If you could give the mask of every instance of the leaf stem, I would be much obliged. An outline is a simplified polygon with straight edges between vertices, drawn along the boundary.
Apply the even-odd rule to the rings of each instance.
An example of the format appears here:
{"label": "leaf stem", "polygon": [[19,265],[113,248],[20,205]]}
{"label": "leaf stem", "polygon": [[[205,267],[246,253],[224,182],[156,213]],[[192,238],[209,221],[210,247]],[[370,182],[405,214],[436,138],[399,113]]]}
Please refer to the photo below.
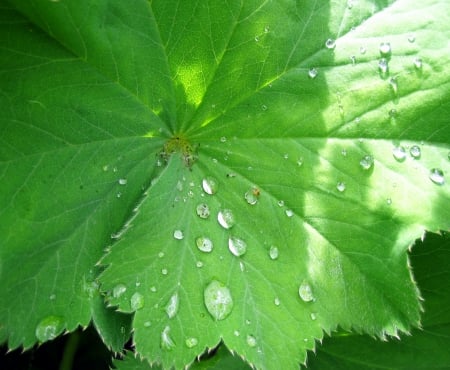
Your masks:
{"label": "leaf stem", "polygon": [[60,370],[71,370],[72,368],[74,357],[78,348],[78,346],[80,339],[80,335],[79,331],[76,331],[71,334],[70,334],[65,346],[59,369]]}

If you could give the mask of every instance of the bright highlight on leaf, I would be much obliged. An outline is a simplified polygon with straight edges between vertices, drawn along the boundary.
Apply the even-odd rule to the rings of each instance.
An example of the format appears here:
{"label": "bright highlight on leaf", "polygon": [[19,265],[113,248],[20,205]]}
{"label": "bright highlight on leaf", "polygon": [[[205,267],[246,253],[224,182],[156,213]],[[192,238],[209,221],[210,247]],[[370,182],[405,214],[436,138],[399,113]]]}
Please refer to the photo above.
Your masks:
{"label": "bright highlight on leaf", "polygon": [[28,2],[1,0],[0,15],[0,128],[0,175],[3,181],[0,196],[0,297],[0,337],[10,348],[29,347],[92,322],[108,347],[118,352],[131,337],[136,353],[147,362],[182,369],[197,357],[221,343],[256,368],[296,369],[327,332],[353,330],[384,339],[420,325],[420,293],[410,268],[408,250],[425,231],[450,230],[450,134],[448,129],[450,105],[450,4],[440,0],[354,1],[204,1],[140,0],[132,4],[108,0],[50,1]]}

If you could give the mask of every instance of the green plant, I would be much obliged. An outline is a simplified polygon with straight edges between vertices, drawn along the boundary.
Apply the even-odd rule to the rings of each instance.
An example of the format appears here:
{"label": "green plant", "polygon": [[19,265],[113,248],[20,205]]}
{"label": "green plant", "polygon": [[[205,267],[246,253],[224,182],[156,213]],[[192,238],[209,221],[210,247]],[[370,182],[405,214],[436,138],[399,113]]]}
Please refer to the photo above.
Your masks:
{"label": "green plant", "polygon": [[[108,0],[2,1],[0,21],[0,169],[2,188],[0,196],[0,297],[0,342],[26,349],[92,323],[111,351],[121,351],[131,336],[137,353],[148,361],[181,368],[221,342],[257,368],[296,368],[324,335],[335,331],[363,333],[383,339],[409,332],[420,324],[420,294],[409,267],[408,250],[425,231],[449,230],[449,188],[450,32],[450,6],[445,0],[273,1],[181,1],[163,0],[124,2]],[[115,363],[118,368],[149,367],[130,358]],[[355,338],[341,333],[330,340],[345,344]],[[221,348],[216,358],[232,361]],[[449,294],[438,303],[448,304]],[[438,323],[448,328],[448,319]]]}

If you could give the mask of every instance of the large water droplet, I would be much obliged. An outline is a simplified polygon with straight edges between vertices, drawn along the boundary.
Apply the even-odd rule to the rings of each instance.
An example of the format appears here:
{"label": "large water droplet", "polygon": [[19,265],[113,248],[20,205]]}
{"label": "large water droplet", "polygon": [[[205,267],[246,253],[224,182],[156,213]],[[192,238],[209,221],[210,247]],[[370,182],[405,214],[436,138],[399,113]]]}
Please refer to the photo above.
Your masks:
{"label": "large water droplet", "polygon": [[185,343],[188,348],[192,348],[196,346],[197,346],[198,342],[198,339],[194,337],[190,337],[185,340]]}
{"label": "large water droplet", "polygon": [[391,46],[389,42],[382,42],[379,47],[379,51],[381,56],[386,57],[390,56],[392,51]]}
{"label": "large water droplet", "polygon": [[167,325],[161,333],[161,348],[167,350],[172,350],[175,346],[175,344],[173,340],[170,335],[170,327],[168,326]]}
{"label": "large water droplet", "polygon": [[258,202],[258,198],[260,194],[260,192],[258,188],[254,187],[250,189],[244,194],[244,197],[248,204],[253,205],[254,205]]}
{"label": "large water droplet", "polygon": [[444,174],[442,170],[438,168],[433,168],[430,172],[430,173],[429,177],[432,182],[438,185],[443,185],[445,182]]}
{"label": "large water droplet", "polygon": [[393,148],[392,153],[395,159],[399,162],[403,162],[406,158],[406,151],[404,147],[402,146],[397,146]]}
{"label": "large water droplet", "polygon": [[245,254],[247,249],[247,245],[245,241],[239,238],[232,236],[231,236],[228,241],[228,247],[232,254],[238,257],[243,255]]}
{"label": "large water droplet", "polygon": [[278,247],[274,246],[271,246],[269,250],[269,257],[273,260],[274,260],[278,259],[279,255],[279,252]]}
{"label": "large water droplet", "polygon": [[198,249],[203,252],[208,253],[212,251],[213,247],[213,243],[210,238],[204,237],[200,237],[196,239],[196,244]]}
{"label": "large water droplet", "polygon": [[308,72],[308,76],[312,79],[316,78],[318,74],[318,70],[315,68],[310,68]]}
{"label": "large water droplet", "polygon": [[330,49],[334,49],[336,46],[336,40],[330,38],[326,40],[325,44],[326,48]]}
{"label": "large water droplet", "polygon": [[416,158],[414,159],[419,159],[421,156],[421,150],[419,146],[417,145],[413,145],[410,149],[410,153],[411,157]]}
{"label": "large water droplet", "polygon": [[249,346],[251,347],[255,347],[257,343],[257,342],[255,337],[251,335],[247,335],[246,341]]}
{"label": "large water droplet", "polygon": [[202,204],[197,205],[196,210],[197,215],[201,218],[204,219],[208,218],[210,215],[210,210],[208,205],[204,203],[200,203]]}
{"label": "large water droplet", "polygon": [[343,182],[338,182],[336,186],[337,190],[340,192],[344,192],[346,188],[346,184]]}
{"label": "large water droplet", "polygon": [[202,187],[205,193],[212,195],[216,193],[218,189],[218,184],[217,180],[211,177],[208,177],[202,180]]}
{"label": "large water droplet", "polygon": [[311,286],[305,280],[304,283],[303,281],[299,287],[299,290],[298,290],[300,298],[305,302],[309,302],[315,299],[313,295]]}
{"label": "large water droplet", "polygon": [[235,224],[235,219],[234,215],[232,211],[228,209],[224,209],[218,212],[218,221],[221,226],[226,229],[228,229],[232,228]]}
{"label": "large water droplet", "polygon": [[143,308],[145,303],[144,297],[141,293],[137,292],[135,292],[132,296],[130,300],[130,305],[132,310],[135,311],[136,311]]}
{"label": "large water droplet", "polygon": [[175,230],[173,234],[173,237],[178,240],[182,240],[184,238],[184,234],[183,231],[179,230]]}
{"label": "large water droplet", "polygon": [[374,164],[374,160],[373,156],[369,155],[365,155],[360,161],[360,165],[362,169],[367,170],[371,169]]}
{"label": "large water droplet", "polygon": [[170,298],[165,308],[165,310],[169,318],[170,319],[171,319],[176,316],[179,306],[179,300],[178,293],[174,293]]}
{"label": "large water droplet", "polygon": [[113,288],[113,292],[112,293],[114,298],[118,298],[124,294],[126,292],[127,288],[124,284],[118,284]]}
{"label": "large water droplet", "polygon": [[204,302],[207,309],[211,316],[217,321],[225,319],[231,312],[233,308],[234,303],[229,288],[217,280],[212,280],[209,284],[204,291]]}
{"label": "large water droplet", "polygon": [[63,330],[65,325],[64,318],[57,316],[47,316],[39,322],[36,328],[35,333],[37,339],[41,342],[45,342],[53,339],[57,337]]}

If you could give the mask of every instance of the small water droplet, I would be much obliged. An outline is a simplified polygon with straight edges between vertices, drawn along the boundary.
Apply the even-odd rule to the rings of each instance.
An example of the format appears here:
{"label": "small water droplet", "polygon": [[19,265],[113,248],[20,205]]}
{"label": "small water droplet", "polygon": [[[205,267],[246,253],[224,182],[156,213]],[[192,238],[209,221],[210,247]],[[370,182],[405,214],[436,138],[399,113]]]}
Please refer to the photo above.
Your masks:
{"label": "small water droplet", "polygon": [[387,74],[389,70],[388,62],[386,58],[381,58],[378,63],[378,68],[380,73],[382,77],[387,75]]}
{"label": "small water droplet", "polygon": [[116,195],[117,198],[119,198],[123,195],[122,194],[121,192],[117,192]]}
{"label": "small water droplet", "polygon": [[113,288],[113,292],[112,293],[114,298],[118,298],[124,294],[126,292],[127,288],[124,284],[118,284]]}
{"label": "small water droplet", "polygon": [[391,205],[392,203],[392,199],[391,198],[387,198],[386,201],[387,205]]}
{"label": "small water droplet", "polygon": [[394,95],[397,95],[398,93],[398,85],[397,78],[395,77],[393,77],[389,79],[389,84]]}
{"label": "small water droplet", "polygon": [[150,291],[154,293],[157,292],[157,288],[155,286],[151,286],[150,289]]}
{"label": "small water droplet", "polygon": [[52,301],[56,300],[56,294],[51,294],[49,297],[50,300]]}
{"label": "small water droplet", "polygon": [[279,304],[281,303],[279,298],[277,296],[274,300],[274,304],[277,306],[281,305]]}
{"label": "small water droplet", "polygon": [[336,46],[336,40],[330,38],[326,40],[325,44],[326,48],[330,49],[334,49]]}
{"label": "small water droplet", "polygon": [[374,164],[374,160],[373,156],[369,155],[365,155],[360,161],[360,165],[362,169],[367,170],[371,169],[372,168]]}
{"label": "small water droplet", "polygon": [[149,321],[145,321],[143,325],[145,326],[143,327],[147,327],[145,328],[151,327],[151,322]]}
{"label": "small water droplet", "polygon": [[247,245],[245,241],[239,238],[232,236],[231,236],[228,241],[228,246],[231,253],[236,256],[239,257],[245,254],[247,249]]}
{"label": "small water droplet", "polygon": [[317,315],[314,313],[312,313],[310,314],[311,320],[315,321],[317,319]]}
{"label": "small water droplet", "polygon": [[421,70],[423,65],[423,62],[421,58],[417,57],[413,60],[414,67],[418,70]]}
{"label": "small water droplet", "polygon": [[300,167],[303,165],[304,161],[302,157],[300,157],[297,161],[297,165]]}
{"label": "small water droplet", "polygon": [[102,168],[103,171],[106,172],[109,170],[109,166],[108,165],[104,165]]}
{"label": "small water droplet", "polygon": [[393,148],[392,153],[395,159],[399,162],[403,162],[406,158],[406,151],[404,147],[402,146],[397,146]]}
{"label": "small water droplet", "polygon": [[270,26],[268,25],[267,24],[264,28],[264,33],[268,33],[270,30]]}
{"label": "small water droplet", "polygon": [[198,268],[202,268],[204,264],[203,263],[202,261],[197,261],[196,264],[197,269]]}
{"label": "small water droplet", "polygon": [[414,34],[410,34],[408,37],[408,41],[411,43],[414,43],[416,39],[415,35]]}
{"label": "small water droplet", "polygon": [[352,9],[354,5],[354,4],[353,0],[348,0],[347,3],[347,7],[348,9]]}
{"label": "small water droplet", "polygon": [[170,327],[168,326],[167,325],[161,333],[161,348],[167,350],[171,350],[176,346],[173,340],[170,335]]}
{"label": "small water droplet", "polygon": [[234,215],[232,211],[228,209],[224,209],[218,212],[218,221],[221,226],[226,229],[228,229],[232,228],[235,224],[235,219]]}
{"label": "small water droplet", "polygon": [[410,148],[410,152],[409,150],[411,157],[413,157],[415,159],[419,159],[421,156],[421,150],[419,146],[418,145],[414,145]]}
{"label": "small water droplet", "polygon": [[255,347],[257,343],[257,342],[255,337],[251,335],[247,335],[246,341],[249,346],[251,347]]}
{"label": "small water droplet", "polygon": [[212,280],[209,284],[204,291],[204,302],[207,309],[210,315],[217,321],[222,320],[229,316],[232,310],[234,305],[232,297],[229,288],[220,282],[216,280]]}
{"label": "small water droplet", "polygon": [[393,109],[390,110],[389,113],[388,112],[390,118],[394,119],[396,118],[398,114],[397,110],[393,108]]}
{"label": "small water droplet", "polygon": [[44,342],[52,340],[58,336],[63,331],[65,324],[64,319],[59,316],[55,316],[51,315],[53,316],[48,316],[41,320],[37,326],[35,332],[36,337],[40,342]]}
{"label": "small water droplet", "polygon": [[277,203],[279,207],[283,207],[285,203],[284,202],[283,200],[279,200]]}
{"label": "small water droplet", "polygon": [[310,68],[308,72],[308,76],[312,79],[316,78],[318,74],[318,70],[315,68]]}
{"label": "small water droplet", "polygon": [[166,268],[165,268],[161,269],[162,276],[163,275],[167,275],[168,273],[168,269]]}
{"label": "small water droplet", "polygon": [[203,219],[207,219],[210,215],[210,210],[208,205],[204,203],[200,203],[202,204],[197,205],[196,209],[196,213],[199,217]]}
{"label": "small water droplet", "polygon": [[179,300],[178,293],[174,293],[170,298],[165,308],[165,310],[169,319],[171,319],[176,316],[179,306]]}
{"label": "small water droplet", "polygon": [[136,311],[143,308],[145,303],[144,297],[141,293],[137,292],[135,292],[132,296],[130,300],[130,305],[132,310],[135,311]]}
{"label": "small water droplet", "polygon": [[218,189],[218,184],[217,180],[211,177],[208,177],[202,180],[202,187],[205,193],[212,195],[216,193]]}
{"label": "small water droplet", "polygon": [[283,158],[287,160],[288,158],[289,160],[289,154],[287,153],[286,152],[283,156]]}
{"label": "small water droplet", "polygon": [[278,247],[272,245],[269,250],[269,257],[273,260],[274,260],[278,259],[279,255],[279,252]]}
{"label": "small water droplet", "polygon": [[161,250],[158,254],[159,259],[160,258],[163,258],[165,255],[166,254],[162,251]]}
{"label": "small water droplet", "polygon": [[173,233],[173,237],[178,240],[182,240],[184,238],[184,234],[183,231],[176,229]]}
{"label": "small water droplet", "polygon": [[115,165],[113,168],[113,172],[115,173],[119,170],[118,169]]}
{"label": "small water droplet", "polygon": [[299,287],[299,290],[298,290],[300,298],[305,302],[309,302],[314,300],[314,296],[313,295],[311,286],[305,281],[304,282],[303,281]]}
{"label": "small water droplet", "polygon": [[367,50],[366,47],[362,46],[361,46],[359,50],[360,52],[360,54],[364,55],[365,54]]}
{"label": "small water droplet", "polygon": [[244,194],[244,197],[248,204],[253,205],[254,205],[258,202],[258,198],[260,194],[260,192],[258,188],[254,187],[250,189]]}
{"label": "small water droplet", "polygon": [[379,51],[381,56],[386,57],[390,56],[392,51],[391,46],[389,42],[382,42],[381,44],[380,42]]}
{"label": "small water droplet", "polygon": [[343,182],[338,182],[336,186],[337,190],[340,192],[344,192],[346,188],[346,184]]}
{"label": "small water droplet", "polygon": [[262,106],[261,104],[261,108],[264,112],[265,111],[267,110],[267,106],[263,104]]}
{"label": "small water droplet", "polygon": [[121,185],[126,185],[127,183],[127,179],[122,178],[118,180],[118,183]]}
{"label": "small water droplet", "polygon": [[259,36],[255,36],[254,39],[256,42],[259,42],[260,39]]}
{"label": "small water droplet", "polygon": [[203,252],[208,253],[212,251],[213,249],[213,243],[210,238],[204,237],[200,237],[196,239],[196,244],[198,249]]}
{"label": "small water droplet", "polygon": [[185,343],[188,348],[192,348],[196,346],[197,346],[198,342],[198,339],[194,337],[190,337],[185,340]]}
{"label": "small water droplet", "polygon": [[241,336],[240,335],[240,332],[237,330],[235,330],[233,334],[237,337]]}
{"label": "small water droplet", "polygon": [[342,156],[346,157],[347,155],[347,150],[346,149],[342,149],[341,154]]}
{"label": "small water droplet", "polygon": [[290,209],[286,209],[285,213],[287,217],[291,218],[294,214],[294,212]]}
{"label": "small water droplet", "polygon": [[223,135],[220,139],[220,142],[225,143],[227,140],[228,139],[224,136]]}
{"label": "small water droplet", "polygon": [[430,172],[429,177],[432,182],[438,185],[443,185],[445,182],[444,174],[442,170],[438,168],[433,168]]}
{"label": "small water droplet", "polygon": [[245,320],[246,325],[250,325],[251,323],[252,322],[248,319]]}

